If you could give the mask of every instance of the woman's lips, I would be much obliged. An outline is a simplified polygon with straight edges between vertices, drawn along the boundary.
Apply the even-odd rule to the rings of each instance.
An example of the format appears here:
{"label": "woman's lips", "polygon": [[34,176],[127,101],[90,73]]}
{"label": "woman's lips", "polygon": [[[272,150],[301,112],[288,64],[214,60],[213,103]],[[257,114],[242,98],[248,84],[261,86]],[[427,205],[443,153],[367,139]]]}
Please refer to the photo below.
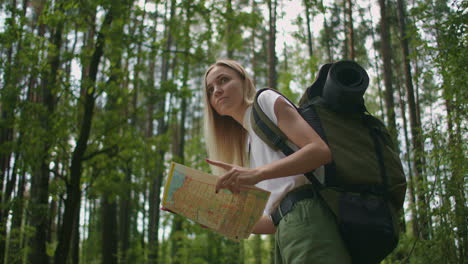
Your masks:
{"label": "woman's lips", "polygon": [[227,99],[227,97],[223,97],[217,100],[219,101],[216,103],[220,104],[223,100]]}

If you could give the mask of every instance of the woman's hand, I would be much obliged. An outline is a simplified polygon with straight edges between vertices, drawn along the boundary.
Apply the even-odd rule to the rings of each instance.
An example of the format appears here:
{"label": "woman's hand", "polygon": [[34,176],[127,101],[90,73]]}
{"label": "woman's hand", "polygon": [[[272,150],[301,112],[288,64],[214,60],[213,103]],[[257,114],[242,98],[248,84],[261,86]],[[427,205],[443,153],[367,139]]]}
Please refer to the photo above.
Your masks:
{"label": "woman's hand", "polygon": [[209,164],[222,168],[227,171],[227,172],[218,179],[216,186],[216,193],[221,189],[228,189],[234,193],[239,193],[241,185],[254,185],[262,180],[262,175],[261,170],[254,168],[246,168],[222,162],[218,161],[214,161],[206,159]]}

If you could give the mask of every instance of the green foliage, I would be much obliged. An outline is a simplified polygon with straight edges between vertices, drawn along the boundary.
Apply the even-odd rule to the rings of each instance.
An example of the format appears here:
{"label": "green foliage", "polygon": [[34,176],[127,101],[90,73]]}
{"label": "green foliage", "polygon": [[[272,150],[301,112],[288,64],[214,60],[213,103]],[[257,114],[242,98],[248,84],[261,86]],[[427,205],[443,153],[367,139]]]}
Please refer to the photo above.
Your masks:
{"label": "green foliage", "polygon": [[[84,0],[80,1],[29,1],[25,8],[21,2],[0,1],[0,110],[0,158],[9,165],[1,176],[2,193],[10,183],[15,188],[11,198],[0,206],[15,208],[17,201],[26,201],[27,211],[38,208],[44,216],[49,216],[53,227],[60,226],[67,192],[70,185],[70,166],[80,133],[86,93],[96,97],[90,133],[84,158],[80,185],[83,199],[80,214],[80,255],[82,263],[101,263],[102,233],[101,199],[104,194],[118,203],[118,212],[124,211],[120,202],[129,201],[128,218],[117,215],[119,248],[122,244],[122,223],[126,219],[130,221],[129,246],[124,253],[120,247],[117,253],[120,260],[125,256],[134,263],[150,263],[149,235],[150,189],[158,183],[164,184],[168,164],[183,146],[183,160],[186,165],[208,171],[203,131],[202,80],[206,67],[219,58],[230,55],[241,62],[255,78],[258,89],[267,83],[267,46],[268,20],[262,10],[268,7],[263,1],[233,0],[231,10],[227,5],[228,1],[200,0],[185,1],[146,1],[146,10],[139,1]],[[466,160],[467,80],[467,3],[462,1],[439,1],[420,0],[408,4],[407,37],[409,41],[411,66],[424,139],[425,153],[414,153],[424,158],[424,181],[418,183],[414,195],[424,192],[428,196],[427,207],[422,208],[423,202],[416,199],[415,213],[427,212],[430,216],[430,240],[420,239],[413,229],[419,219],[411,219],[410,208],[406,210],[406,232],[402,235],[398,248],[383,263],[461,263],[466,255]],[[343,58],[345,44],[343,7],[337,2],[322,6],[321,1],[307,1],[314,15],[313,26],[325,15],[327,24],[313,40],[314,57],[308,55],[305,20],[302,12],[293,22],[293,38],[278,55],[278,89],[294,102],[313,81],[320,64]],[[194,223],[184,220],[182,230],[176,235],[181,239],[181,263],[257,263],[270,263],[271,241],[267,236],[253,236],[239,245]],[[353,11],[356,59],[371,75],[371,84],[365,96],[367,109],[374,114],[383,116],[382,95],[378,90],[382,66],[379,58],[372,58],[380,40],[369,42],[378,31],[376,18],[369,16],[367,6],[356,4]],[[7,236],[0,239],[11,245],[6,253],[8,260],[26,260],[31,239],[35,233],[27,213],[22,226],[12,228],[11,217],[1,223],[0,228],[6,228]],[[173,215],[162,211],[159,215],[159,263],[171,263]],[[31,186],[42,161],[49,167],[48,206],[31,204]],[[403,82],[396,16],[392,16],[392,47],[395,84],[402,86]],[[106,12],[113,12],[113,21],[108,29],[104,28],[105,49],[99,65],[90,65]],[[57,244],[57,230],[52,229],[46,253],[51,257]],[[48,88],[56,103],[52,112],[44,103],[44,93]],[[60,27],[63,33],[61,46],[54,45],[54,35]],[[56,76],[51,76],[53,56],[60,58]],[[98,72],[95,83],[89,77],[90,66],[97,66]],[[185,121],[182,125],[182,101],[186,102]],[[20,181],[25,180],[26,191],[20,194]],[[282,7],[294,2],[279,2],[278,14]],[[18,176],[13,182],[13,165]],[[172,18],[170,10],[173,2],[175,14]],[[395,6],[390,4],[391,13],[395,13]],[[407,103],[403,91],[402,105]],[[400,111],[396,111],[401,125]],[[278,41],[283,32],[277,32]],[[7,131],[11,137],[6,140]]]}

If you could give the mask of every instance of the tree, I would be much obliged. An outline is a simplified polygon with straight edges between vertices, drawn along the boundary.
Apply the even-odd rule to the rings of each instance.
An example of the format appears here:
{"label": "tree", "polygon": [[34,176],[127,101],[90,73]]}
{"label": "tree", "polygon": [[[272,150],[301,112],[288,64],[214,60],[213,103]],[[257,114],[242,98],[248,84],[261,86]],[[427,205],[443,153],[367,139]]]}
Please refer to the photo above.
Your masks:
{"label": "tree", "polygon": [[307,33],[307,37],[308,49],[310,58],[312,58],[313,54],[312,40],[312,36],[310,23],[311,23],[311,1],[305,0],[304,1],[305,11],[306,19]]}
{"label": "tree", "polygon": [[277,76],[276,67],[277,61],[275,48],[276,46],[276,30],[277,0],[267,0],[269,15],[269,23],[268,46],[268,87],[273,89],[277,89]]}
{"label": "tree", "polygon": [[348,56],[348,59],[353,60],[354,60],[356,56],[355,55],[354,38],[353,17],[353,8],[352,1],[350,0],[346,0],[344,3],[345,7],[346,19],[346,26],[347,38],[346,36],[347,44],[347,50],[350,52],[347,52]]}
{"label": "tree", "polygon": [[[406,92],[409,109],[409,116],[413,155],[413,164],[412,168],[414,169],[413,174],[416,179],[421,179],[423,172],[422,168],[423,166],[423,160],[422,156],[424,152],[424,149],[422,137],[422,130],[421,123],[417,115],[417,107],[415,99],[415,95],[412,81],[412,77],[410,64],[408,40],[409,36],[406,29],[406,14],[404,0],[397,0],[398,10],[399,31],[400,35],[400,42],[403,61],[403,67]],[[415,218],[413,221],[413,232],[420,235],[421,228],[419,225],[419,219]],[[421,199],[425,199],[422,196]]]}
{"label": "tree", "polygon": [[[45,112],[39,114],[37,117],[41,121],[42,131],[53,132],[44,138],[38,160],[41,162],[32,168],[33,173],[31,181],[31,215],[29,220],[31,225],[35,227],[35,233],[31,243],[31,252],[28,259],[32,262],[35,261],[42,263],[49,263],[49,258],[46,252],[46,242],[49,241],[49,233],[48,207],[49,203],[48,199],[49,193],[49,153],[53,144],[54,133],[53,124],[53,118],[57,103],[57,97],[56,92],[59,88],[59,77],[58,73],[61,62],[60,57],[62,43],[63,21],[58,21],[57,26],[51,33],[51,37],[50,41],[52,44],[48,52],[48,63],[50,66],[50,71],[44,72],[43,82],[41,83],[40,96]],[[50,15],[62,15],[64,11],[63,5],[67,2],[61,2],[54,5],[54,13]]]}
{"label": "tree", "polygon": [[89,72],[88,79],[83,82],[85,94],[83,96],[82,100],[84,103],[84,113],[81,122],[80,130],[75,148],[73,151],[70,169],[70,180],[67,184],[67,195],[65,201],[65,209],[58,244],[54,256],[54,264],[65,264],[69,253],[73,227],[75,225],[79,215],[79,205],[81,198],[81,186],[80,182],[81,178],[84,158],[90,134],[96,98],[96,83],[98,72],[98,68],[104,51],[105,41],[105,32],[111,25],[116,6],[120,2],[114,2],[110,7],[106,14],[100,31],[98,34],[94,51],[92,55]]}
{"label": "tree", "polygon": [[[148,126],[147,137],[153,137],[153,128],[154,116],[158,116],[157,121],[157,135],[158,139],[156,147],[156,158],[150,158],[155,160],[151,167],[150,173],[152,174],[150,185],[150,198],[149,225],[148,229],[149,251],[150,249],[149,257],[150,263],[156,263],[158,260],[158,234],[160,213],[158,209],[160,202],[160,195],[164,169],[164,156],[167,150],[167,146],[166,133],[168,129],[165,100],[167,99],[167,94],[171,85],[169,81],[170,61],[170,50],[173,44],[173,34],[172,30],[176,25],[175,18],[176,2],[172,0],[168,9],[169,2],[166,2],[166,13],[169,9],[169,17],[165,22],[165,26],[164,35],[165,39],[164,46],[165,51],[162,57],[160,89],[158,93],[152,91],[149,98],[151,99],[149,106]],[[158,108],[154,111],[154,106]],[[157,86],[153,83],[151,84]]]}
{"label": "tree", "polygon": [[397,142],[397,133],[394,107],[395,109],[393,87],[392,80],[393,76],[392,71],[392,53],[390,45],[391,42],[389,26],[388,24],[387,5],[385,0],[379,0],[381,20],[380,25],[381,40],[380,45],[383,62],[383,70],[385,89],[384,95],[385,97],[385,102],[387,122],[388,127],[391,135],[395,142]]}

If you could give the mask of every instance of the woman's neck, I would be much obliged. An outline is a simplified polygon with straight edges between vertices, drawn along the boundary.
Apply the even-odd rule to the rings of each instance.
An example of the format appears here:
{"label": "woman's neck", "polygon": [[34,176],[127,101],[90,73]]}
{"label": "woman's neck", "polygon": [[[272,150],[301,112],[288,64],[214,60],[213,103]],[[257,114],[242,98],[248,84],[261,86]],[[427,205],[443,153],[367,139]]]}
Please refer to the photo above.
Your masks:
{"label": "woman's neck", "polygon": [[231,117],[235,120],[242,126],[243,126],[243,122],[245,113],[248,107],[248,105],[247,104],[243,104],[239,109],[232,113]]}

